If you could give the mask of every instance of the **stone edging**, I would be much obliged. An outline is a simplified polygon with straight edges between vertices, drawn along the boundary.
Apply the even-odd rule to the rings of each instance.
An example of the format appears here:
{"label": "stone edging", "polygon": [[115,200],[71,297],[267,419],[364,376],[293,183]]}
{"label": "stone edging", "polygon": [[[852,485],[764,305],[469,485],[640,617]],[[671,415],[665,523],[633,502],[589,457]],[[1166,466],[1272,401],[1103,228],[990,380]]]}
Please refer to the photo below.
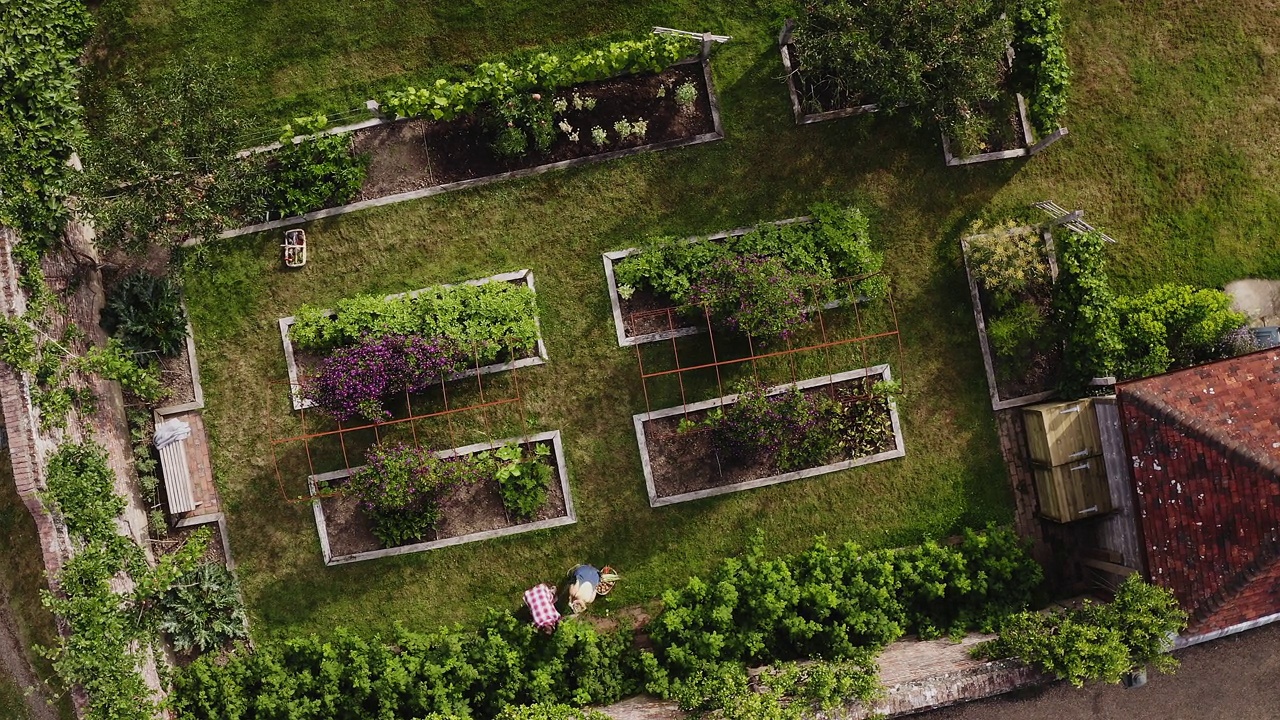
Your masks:
{"label": "stone edging", "polygon": [[[640,153],[671,149],[705,143],[723,139],[724,135],[718,98],[714,87],[708,58],[695,58],[674,63],[671,67],[688,64],[700,64],[706,85],[713,123],[713,132],[565,160],[503,173],[465,180],[399,193],[310,212],[303,215],[226,230],[217,236],[222,239],[252,234],[306,223],[351,212],[428,197],[447,192],[485,185],[496,182],[533,176],[556,170],[571,168],[626,157]],[[200,244],[200,239],[187,240],[184,245]]]}
{"label": "stone edging", "polygon": [[[905,456],[905,449],[896,401],[890,399],[889,410],[895,445],[895,449],[864,457],[723,486],[663,497],[658,497],[653,477],[644,428],[645,421],[719,407],[737,402],[739,394],[733,394],[701,402],[633,415],[633,421],[643,469],[650,507],[658,507],[701,499],[830,473]],[[766,393],[773,395],[793,388],[804,389],[880,374],[885,380],[892,380],[889,364],[882,364],[871,367],[837,373],[772,387]]]}
{"label": "stone edging", "polygon": [[[278,319],[278,324],[285,356],[290,386],[291,405],[295,411],[315,407],[315,403],[301,398],[301,380],[295,358],[293,345],[289,337],[289,330],[296,321],[295,315]],[[520,368],[545,364],[549,357],[541,334],[540,323],[535,310],[534,322],[537,328],[536,355],[505,363],[497,363],[470,369],[451,375],[448,379],[453,380],[500,372]],[[509,282],[522,279],[531,292],[536,293],[532,271],[528,268],[464,282],[460,284],[477,286],[493,282]],[[403,297],[412,297],[433,287],[453,287],[457,284],[443,284],[411,291],[383,296],[388,300]]]}
{"label": "stone edging", "polygon": [[[992,353],[977,283],[971,270],[968,259],[968,240],[974,236],[968,236],[961,239],[962,255],[973,308],[988,385],[993,410],[1002,410],[1026,406],[1052,398],[1058,393],[1055,389],[1008,399],[1000,398]],[[1057,263],[1051,235],[1042,232],[1048,254],[1052,279],[1057,280]],[[1032,229],[1028,225],[1010,229],[1006,234],[1010,235]]]}
{"label": "stone edging", "polygon": [[182,307],[186,324],[186,337],[185,341],[193,387],[194,400],[186,403],[157,408],[154,412],[161,416],[202,409],[205,407],[204,398],[199,372],[194,339],[194,334],[185,302],[183,300]]}
{"label": "stone edging", "polygon": [[797,125],[802,125],[877,112],[879,108],[877,104],[870,104],[814,113],[804,113],[794,75],[797,71],[792,55],[791,44],[792,32],[795,26],[795,20],[788,17],[778,37],[778,43],[786,77],[792,111]]}
{"label": "stone edging", "polygon": [[[627,249],[607,252],[602,254],[607,285],[617,340],[620,347],[628,347],[652,342],[704,333],[705,329],[699,326],[685,327],[632,336],[627,336],[621,310],[621,299],[618,294],[614,266],[616,262],[633,254],[640,252],[641,248],[634,247]],[[756,226],[723,231],[703,236],[693,236],[683,239],[687,243],[706,241],[712,241],[741,236],[755,230]],[[762,224],[778,226],[812,222],[813,218],[809,216],[801,216]],[[822,309],[833,309],[842,305],[840,300],[824,305]]]}
{"label": "stone edging", "polygon": [[560,430],[554,430],[523,437],[509,438],[492,442],[474,444],[433,453],[436,457],[443,458],[472,454],[515,443],[552,442],[561,487],[565,503],[566,514],[560,517],[520,524],[498,529],[471,533],[456,537],[334,557],[330,549],[324,512],[317,490],[317,482],[344,479],[361,468],[354,468],[315,475],[308,477],[308,486],[312,496],[312,504],[325,565],[330,566],[420,552],[518,534],[574,524],[577,520],[571,493]]}

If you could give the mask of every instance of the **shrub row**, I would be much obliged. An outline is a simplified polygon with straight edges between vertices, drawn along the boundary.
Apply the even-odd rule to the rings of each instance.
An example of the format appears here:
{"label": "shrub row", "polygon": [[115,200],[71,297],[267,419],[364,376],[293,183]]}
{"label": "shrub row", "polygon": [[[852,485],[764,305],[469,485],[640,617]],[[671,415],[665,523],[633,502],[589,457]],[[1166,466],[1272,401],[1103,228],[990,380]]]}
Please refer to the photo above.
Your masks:
{"label": "shrub row", "polygon": [[526,351],[535,347],[538,336],[535,295],[528,287],[504,282],[490,282],[480,285],[438,286],[422,290],[414,297],[385,298],[368,293],[341,300],[332,314],[322,308],[306,305],[298,310],[289,335],[293,343],[303,350],[322,351],[354,344],[366,338],[393,335],[442,338],[457,344],[469,359],[482,363],[492,362],[504,353]]}
{"label": "shrub row", "polygon": [[607,704],[640,690],[640,678],[630,632],[600,634],[585,623],[562,622],[553,634],[544,634],[509,613],[493,613],[476,632],[444,631],[427,635],[398,629],[390,638],[366,640],[341,630],[324,639],[314,635],[278,643],[263,643],[252,653],[239,652],[224,662],[206,655],[174,676],[172,701],[178,717],[184,720],[348,720],[421,718],[436,714],[466,718],[493,718],[510,705],[553,703],[574,705]]}
{"label": "shrub row", "polygon": [[1122,674],[1154,664],[1158,670],[1169,672],[1177,666],[1177,660],[1166,653],[1170,640],[1186,627],[1187,617],[1170,591],[1144,582],[1138,574],[1132,574],[1120,585],[1111,604],[1096,604],[1088,601],[1080,608],[1049,613],[1025,612],[1012,616],[1004,622],[998,638],[974,648],[975,655],[994,659],[1016,657],[1078,687],[1089,681],[1119,682]]}
{"label": "shrub row", "polygon": [[531,703],[604,704],[644,689],[678,699],[689,708],[725,707],[726,700],[745,697],[743,663],[818,657],[846,661],[848,666],[780,669],[779,689],[812,682],[801,698],[830,702],[837,692],[864,698],[875,688],[872,652],[913,629],[928,636],[970,628],[991,629],[1001,618],[1028,606],[1042,576],[1011,530],[991,530],[984,534],[968,532],[957,546],[929,543],[913,549],[864,551],[851,544],[834,550],[818,542],[810,551],[791,558],[764,560],[759,545],[743,559],[728,559],[706,580],[696,579],[664,595],[664,611],[649,624],[654,651],[637,651],[629,629],[601,635],[584,622],[564,622],[549,636],[510,614],[492,614],[475,632],[447,631],[426,635],[398,629],[391,638],[366,641],[341,630],[328,640],[315,636],[262,645],[253,653],[238,652],[225,662],[206,656],[175,676],[173,704],[181,720],[333,720],[423,717],[432,713],[479,718],[497,717],[507,706]]}
{"label": "shrub row", "polygon": [[[807,320],[807,307],[844,296],[850,286],[836,281],[878,273],[883,264],[883,255],[872,249],[867,218],[857,209],[818,204],[810,210],[815,221],[778,226],[766,223],[743,235],[715,241],[686,242],[672,237],[651,238],[639,252],[620,261],[615,268],[620,293],[627,296],[636,289],[646,289],[680,304],[690,313],[700,317],[706,308],[716,322],[729,329],[758,336],[785,335]],[[854,297],[877,297],[885,293],[885,278],[877,275],[851,283]]]}
{"label": "shrub row", "polygon": [[992,529],[983,534],[968,531],[958,545],[946,546],[931,542],[908,549],[868,551],[851,544],[831,549],[820,541],[810,550],[792,558],[765,559],[758,545],[742,559],[727,559],[706,581],[696,577],[683,588],[663,594],[664,611],[651,622],[649,629],[659,667],[674,677],[685,676],[705,665],[726,662],[758,663],[813,657],[836,659],[851,657],[865,648],[880,648],[910,632],[929,637],[975,629],[990,631],[1001,618],[1029,606],[1043,576],[1013,531]]}
{"label": "shrub row", "polygon": [[447,120],[472,113],[484,106],[495,106],[517,96],[549,91],[581,83],[601,80],[620,74],[658,72],[690,53],[698,42],[685,37],[653,34],[640,39],[618,42],[565,59],[548,53],[537,53],[526,62],[513,66],[500,62],[479,64],[467,78],[454,81],[439,79],[434,85],[424,88],[409,87],[402,91],[389,93],[381,102],[386,113],[401,117],[427,116],[437,120]]}

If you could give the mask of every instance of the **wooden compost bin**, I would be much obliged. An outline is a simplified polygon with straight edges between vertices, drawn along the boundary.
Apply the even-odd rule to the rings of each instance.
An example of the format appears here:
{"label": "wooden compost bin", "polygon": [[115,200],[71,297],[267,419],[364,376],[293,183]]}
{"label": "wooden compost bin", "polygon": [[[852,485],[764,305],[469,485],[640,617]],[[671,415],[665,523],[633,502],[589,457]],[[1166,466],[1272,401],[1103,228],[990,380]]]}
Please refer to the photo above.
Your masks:
{"label": "wooden compost bin", "polygon": [[1110,512],[1113,508],[1102,449],[1102,443],[1096,412],[1089,398],[1075,401],[1040,404],[1023,408],[1023,417],[1032,461],[1041,515],[1056,522],[1066,523]]}

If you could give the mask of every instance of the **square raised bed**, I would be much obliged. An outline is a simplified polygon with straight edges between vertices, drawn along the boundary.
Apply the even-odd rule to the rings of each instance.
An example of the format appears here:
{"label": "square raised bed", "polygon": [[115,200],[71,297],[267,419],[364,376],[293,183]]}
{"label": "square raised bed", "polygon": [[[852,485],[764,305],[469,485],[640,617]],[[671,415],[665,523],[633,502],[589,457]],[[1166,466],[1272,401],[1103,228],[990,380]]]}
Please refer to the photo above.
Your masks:
{"label": "square raised bed", "polygon": [[450,489],[442,501],[442,517],[437,539],[389,548],[380,548],[357,499],[336,494],[321,497],[321,486],[338,487],[360,467],[309,476],[308,483],[323,557],[326,565],[335,565],[433,550],[446,547],[574,524],[577,520],[570,490],[561,434],[558,430],[522,437],[469,445],[433,453],[440,458],[470,455],[512,444],[551,443],[554,477],[549,485],[547,499],[536,520],[512,522],[503,507],[495,479]]}
{"label": "square raised bed", "polygon": [[[695,420],[713,409],[733,404],[740,398],[737,393],[701,402],[632,415],[651,507],[659,507],[831,473],[905,456],[905,450],[896,402],[892,399],[886,400],[883,421],[888,424],[891,435],[878,451],[861,457],[851,457],[823,465],[784,473],[774,473],[767,465],[746,463],[726,469],[707,438],[678,433],[679,422],[687,417]],[[889,365],[884,364],[771,387],[766,394],[775,395],[791,389],[822,392],[825,387],[838,388],[842,385],[892,379]]]}
{"label": "square raised bed", "polygon": [[815,112],[806,112],[801,97],[801,86],[804,82],[799,70],[795,54],[795,48],[791,41],[795,23],[794,19],[786,20],[778,38],[778,42],[791,104],[796,124],[801,125],[878,112],[878,104],[872,103]]}
{"label": "square raised bed", "polygon": [[[289,335],[289,331],[295,321],[294,315],[278,319],[278,324],[283,346],[290,386],[291,403],[294,410],[316,407],[314,403],[301,397],[301,372],[299,368],[299,360]],[[535,323],[538,327],[535,354],[507,362],[491,364],[453,374],[449,379],[454,380],[544,364],[548,358],[546,348],[540,332],[540,323],[535,315]],[[528,269],[523,269],[468,281],[465,285],[481,285],[492,282],[523,284],[536,293],[532,271]],[[387,299],[412,297],[430,288],[423,288],[417,290],[384,296]],[[437,287],[453,287],[447,284]]]}

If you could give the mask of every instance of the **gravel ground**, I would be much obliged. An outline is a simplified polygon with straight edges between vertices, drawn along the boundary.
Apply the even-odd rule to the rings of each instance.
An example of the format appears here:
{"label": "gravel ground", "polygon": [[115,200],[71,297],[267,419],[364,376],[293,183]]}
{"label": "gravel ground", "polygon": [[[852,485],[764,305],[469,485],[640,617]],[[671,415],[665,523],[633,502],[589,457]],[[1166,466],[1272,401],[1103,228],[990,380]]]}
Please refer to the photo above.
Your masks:
{"label": "gravel ground", "polygon": [[1064,683],[914,716],[919,720],[1073,720],[1077,718],[1128,720],[1274,720],[1280,717],[1280,622],[1265,627],[1189,648],[1176,654],[1182,662],[1180,669],[1171,676],[1151,675],[1146,687],[1128,690],[1118,686],[1102,685],[1076,689]]}

